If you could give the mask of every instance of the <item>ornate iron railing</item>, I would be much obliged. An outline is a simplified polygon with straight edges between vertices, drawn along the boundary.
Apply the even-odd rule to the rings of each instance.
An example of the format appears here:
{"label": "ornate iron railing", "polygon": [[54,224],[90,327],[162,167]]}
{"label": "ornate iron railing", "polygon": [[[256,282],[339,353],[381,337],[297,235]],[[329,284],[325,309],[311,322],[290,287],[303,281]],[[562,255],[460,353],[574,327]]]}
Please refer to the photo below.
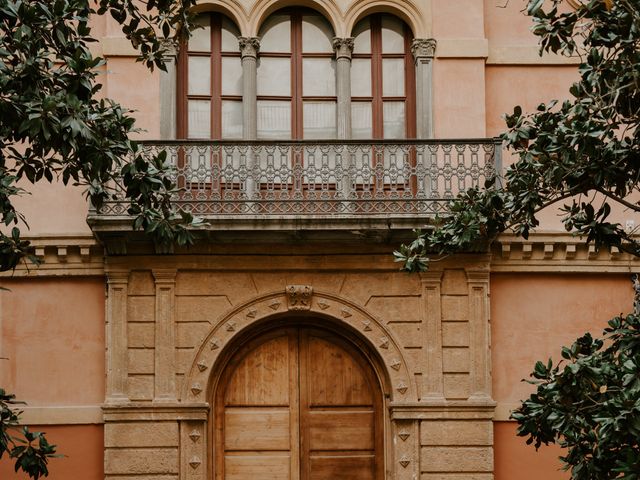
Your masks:
{"label": "ornate iron railing", "polygon": [[[482,185],[500,169],[500,142],[495,138],[469,140],[345,141],[149,141],[143,143],[144,153],[151,155],[164,150],[174,169],[176,181],[180,189],[174,200],[178,207],[209,220],[240,218],[389,218],[416,218],[431,217],[445,210],[446,204],[460,192],[474,186]],[[105,204],[97,214],[97,218],[126,217],[127,203],[122,196]]]}

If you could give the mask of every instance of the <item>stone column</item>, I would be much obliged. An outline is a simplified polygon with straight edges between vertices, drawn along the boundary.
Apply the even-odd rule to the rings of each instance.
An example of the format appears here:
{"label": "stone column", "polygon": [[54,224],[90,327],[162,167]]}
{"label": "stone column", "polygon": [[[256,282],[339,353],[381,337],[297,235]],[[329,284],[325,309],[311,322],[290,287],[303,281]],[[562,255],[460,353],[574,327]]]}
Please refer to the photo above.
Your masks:
{"label": "stone column", "polygon": [[107,273],[107,297],[106,320],[107,367],[106,403],[128,403],[127,389],[128,369],[127,304],[129,271],[112,271]]}
{"label": "stone column", "polygon": [[432,65],[436,47],[436,39],[414,39],[411,46],[411,50],[415,59],[416,71],[416,94],[417,138],[426,139],[433,138],[432,84]]}
{"label": "stone column", "polygon": [[469,295],[469,310],[471,358],[471,394],[470,399],[485,401],[491,400],[490,348],[490,325],[489,294],[489,270],[466,270]]}
{"label": "stone column", "polygon": [[260,45],[258,37],[239,37],[239,45],[240,49],[243,75],[243,138],[247,140],[255,140],[257,137],[257,59]]}
{"label": "stone column", "polygon": [[176,111],[177,99],[177,71],[176,64],[177,52],[174,51],[164,59],[165,63],[166,71],[160,71],[160,138],[164,140],[172,140],[176,138],[176,123],[177,115]]}
{"label": "stone column", "polygon": [[426,351],[426,368],[424,378],[424,391],[421,400],[428,401],[444,402],[443,366],[441,289],[443,271],[431,270],[421,274],[423,303],[423,331],[425,336],[424,343]]}
{"label": "stone column", "polygon": [[175,347],[175,325],[174,321],[175,303],[175,294],[176,270],[169,269],[165,270],[152,270],[155,281],[155,379],[154,402],[176,402],[175,376],[176,372]]}
{"label": "stone column", "polygon": [[337,139],[351,139],[351,57],[354,46],[354,38],[333,38],[333,45],[336,55],[336,76],[337,116]]}

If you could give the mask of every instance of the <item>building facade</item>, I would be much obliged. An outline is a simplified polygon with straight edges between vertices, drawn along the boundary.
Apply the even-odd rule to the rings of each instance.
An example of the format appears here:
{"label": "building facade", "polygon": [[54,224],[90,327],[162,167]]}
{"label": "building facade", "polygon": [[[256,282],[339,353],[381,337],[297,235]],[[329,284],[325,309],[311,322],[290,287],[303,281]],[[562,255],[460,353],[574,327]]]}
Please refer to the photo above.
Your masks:
{"label": "building facade", "polygon": [[[548,99],[564,97],[577,68],[571,59],[539,56],[520,3],[470,0],[222,0],[198,4],[200,28],[169,62],[166,73],[151,74],[133,60],[135,55],[110,19],[99,19],[97,51],[109,60],[101,77],[107,96],[136,109],[148,153],[167,152],[182,190],[175,202],[208,221],[193,247],[160,248],[132,229],[125,203],[114,200],[98,212],[88,209],[77,190],[41,185],[23,204],[42,266],[3,276],[0,304],[0,384],[26,402],[24,422],[42,429],[68,458],[52,460],[51,478],[199,480],[286,479],[464,480],[564,478],[554,448],[537,454],[517,437],[508,413],[531,389],[521,382],[537,359],[558,358],[559,348],[587,330],[599,331],[609,317],[631,308],[633,293],[629,279],[638,262],[620,252],[598,252],[564,233],[555,212],[544,213],[542,227],[527,240],[504,234],[494,245],[433,262],[428,272],[412,275],[400,272],[390,253],[417,228],[425,228],[457,192],[483,182],[511,160],[493,137],[504,128],[499,117],[519,103],[527,110]],[[0,471],[13,475],[4,459]]]}

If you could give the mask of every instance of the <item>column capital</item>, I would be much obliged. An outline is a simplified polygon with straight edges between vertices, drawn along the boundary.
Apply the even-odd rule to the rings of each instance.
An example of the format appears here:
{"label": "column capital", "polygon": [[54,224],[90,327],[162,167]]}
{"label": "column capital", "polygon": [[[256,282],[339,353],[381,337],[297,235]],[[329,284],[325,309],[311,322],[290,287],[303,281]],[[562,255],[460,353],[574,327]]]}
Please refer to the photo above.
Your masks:
{"label": "column capital", "polygon": [[260,46],[260,39],[257,37],[238,37],[239,46],[241,55],[242,58],[247,57],[257,58]]}
{"label": "column capital", "polygon": [[432,38],[428,39],[419,39],[417,38],[412,41],[411,46],[411,51],[413,55],[416,62],[421,61],[430,60],[434,58],[437,43],[435,39]]}
{"label": "column capital", "polygon": [[336,53],[336,59],[343,58],[351,59],[352,54],[354,46],[354,38],[350,37],[344,38],[334,37],[332,44],[334,49]]}
{"label": "column capital", "polygon": [[125,285],[128,283],[130,272],[127,270],[111,270],[106,272],[107,281],[108,285]]}
{"label": "column capital", "polygon": [[163,60],[166,62],[170,62],[175,60],[177,56],[178,52],[178,48],[176,42],[169,39],[161,40],[161,45],[165,50],[163,54]]}
{"label": "column capital", "polygon": [[152,272],[156,284],[164,283],[168,283],[175,284],[176,277],[177,273],[177,269],[153,269]]}

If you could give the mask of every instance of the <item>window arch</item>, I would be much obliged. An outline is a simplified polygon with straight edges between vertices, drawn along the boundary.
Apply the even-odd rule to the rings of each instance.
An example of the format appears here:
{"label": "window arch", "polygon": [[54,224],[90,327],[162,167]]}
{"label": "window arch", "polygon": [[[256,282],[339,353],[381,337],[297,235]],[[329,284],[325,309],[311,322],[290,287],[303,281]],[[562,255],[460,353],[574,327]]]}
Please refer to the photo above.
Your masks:
{"label": "window arch", "polygon": [[207,12],[198,16],[196,21],[202,27],[195,30],[187,44],[182,46],[178,59],[178,93],[177,130],[178,138],[210,138],[214,139],[233,138],[242,138],[243,132],[242,107],[242,68],[238,42],[239,30],[231,20],[219,13]]}
{"label": "window arch", "polygon": [[374,14],[359,21],[353,30],[354,44],[351,73],[352,107],[352,136],[356,139],[391,139],[414,138],[416,134],[415,93],[415,72],[411,51],[412,33],[408,26],[399,18],[386,14]]}
{"label": "window arch", "polygon": [[337,128],[336,115],[336,81],[334,51],[332,46],[333,30],[328,21],[318,13],[309,9],[294,8],[279,10],[267,18],[260,30],[260,51],[257,78],[257,117],[258,139],[302,139],[335,138]]}

